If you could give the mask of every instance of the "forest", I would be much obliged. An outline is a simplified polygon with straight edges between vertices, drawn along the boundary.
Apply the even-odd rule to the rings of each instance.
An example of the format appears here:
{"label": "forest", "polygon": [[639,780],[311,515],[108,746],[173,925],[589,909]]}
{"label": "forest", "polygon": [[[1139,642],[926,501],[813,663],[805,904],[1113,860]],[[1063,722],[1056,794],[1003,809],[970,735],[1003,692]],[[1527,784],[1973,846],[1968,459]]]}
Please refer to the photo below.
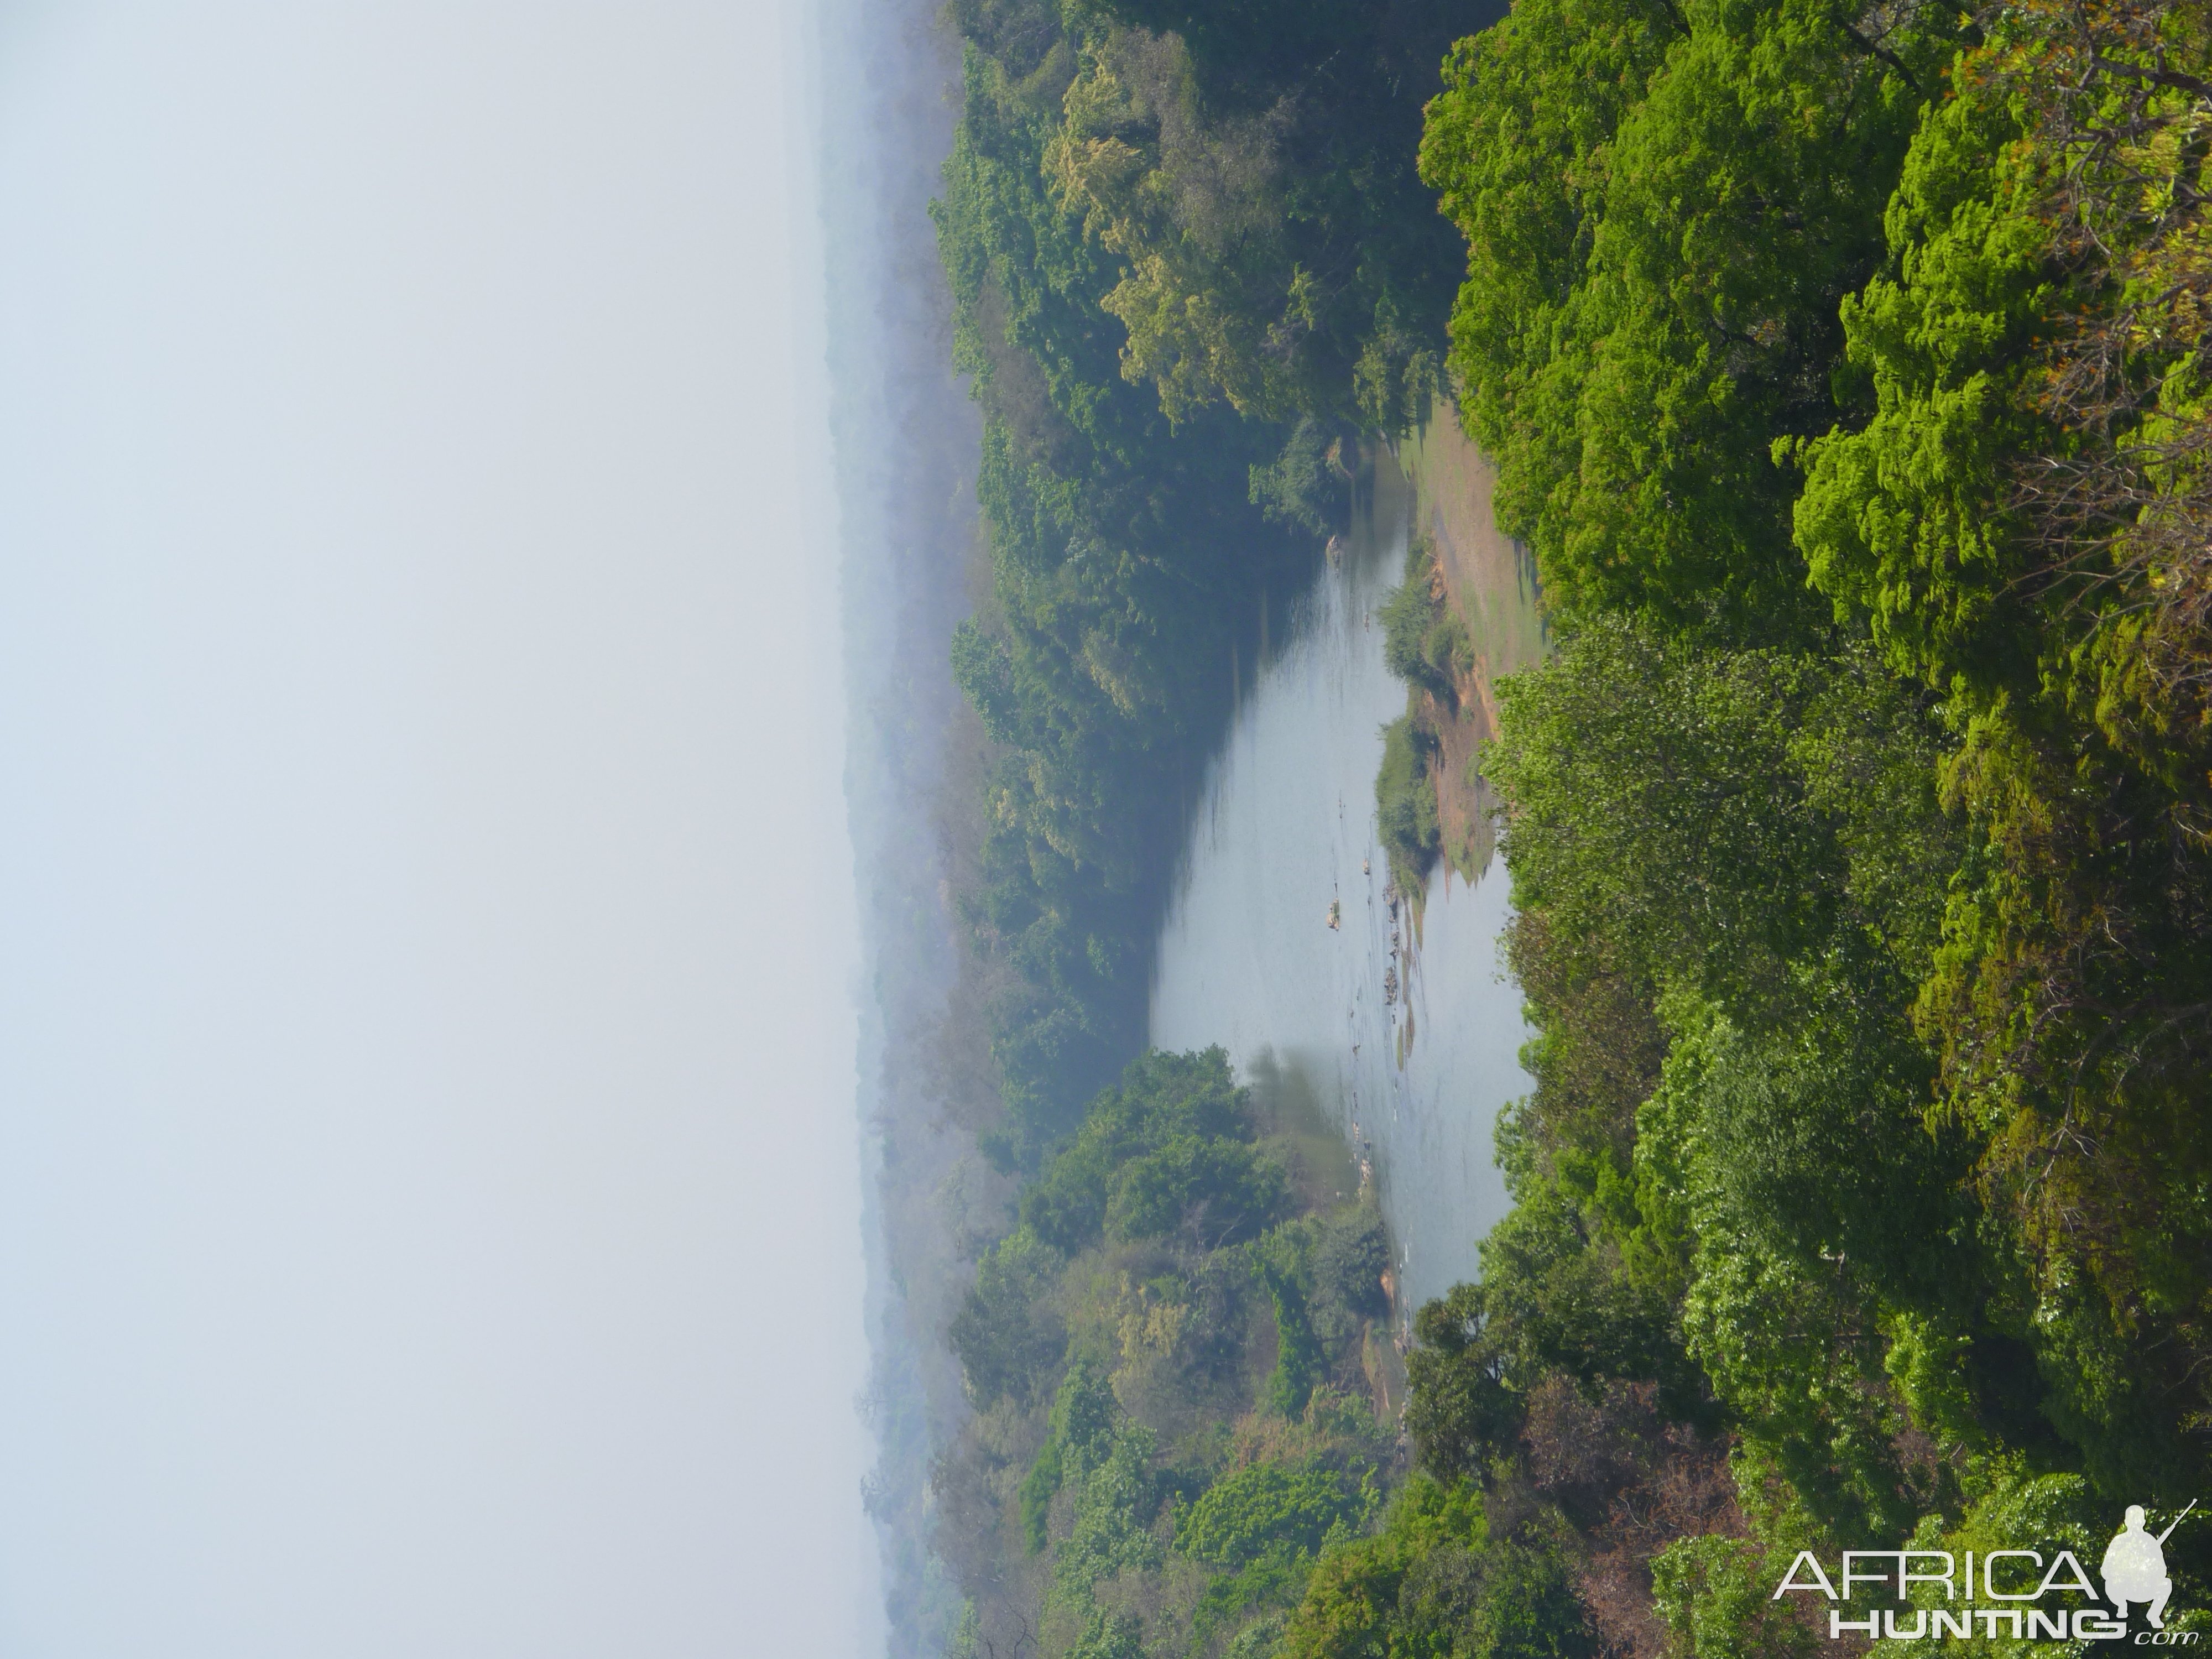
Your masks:
{"label": "forest", "polygon": [[[1511,9],[955,0],[965,94],[936,216],[962,367],[980,404],[990,592],[955,641],[952,669],[984,732],[979,852],[960,896],[998,1106],[977,1128],[1013,1196],[950,1331],[973,1413],[934,1467],[935,1542],[963,1595],[959,1657],[1776,1656],[1833,1650],[1822,1601],[1770,1594],[1800,1550],[2067,1547],[2094,1562],[2129,1503],[2170,1522],[2212,1472],[2212,516],[2203,313],[2212,296],[2212,12],[2172,0],[2021,0],[1972,13],[1905,0],[1515,0]],[[1259,609],[1312,574],[1362,454],[1449,411],[1497,465],[1498,525],[1534,554],[1554,651],[1497,688],[1500,728],[1477,762],[1499,802],[1534,1087],[1497,1127],[1514,1209],[1482,1243],[1480,1277],[1420,1310],[1401,1366],[1385,1322],[1388,1254],[1371,1190],[1277,1080],[1143,1047],[1147,953],[1193,775],[1228,715]],[[1385,619],[1396,670],[1448,689],[1465,649],[1415,566]],[[1402,881],[1437,854],[1419,817],[1422,753],[1413,727],[1386,749],[1377,795]],[[2170,1534],[2173,1631],[2212,1626],[2212,1531],[2200,1510]],[[1995,1627],[1949,1647],[2012,1652]]]}

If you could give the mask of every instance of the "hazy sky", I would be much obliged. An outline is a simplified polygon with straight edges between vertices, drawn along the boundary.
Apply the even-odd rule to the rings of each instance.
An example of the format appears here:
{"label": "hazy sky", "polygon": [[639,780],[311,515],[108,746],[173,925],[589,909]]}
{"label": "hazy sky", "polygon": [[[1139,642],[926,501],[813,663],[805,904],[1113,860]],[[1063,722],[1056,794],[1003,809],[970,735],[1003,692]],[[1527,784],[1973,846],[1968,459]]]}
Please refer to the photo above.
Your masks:
{"label": "hazy sky", "polygon": [[528,1659],[848,1655],[878,1634],[858,1500],[862,1343],[850,1000],[854,954],[814,214],[794,49],[801,3],[63,3],[0,8],[0,1651],[12,1659]]}

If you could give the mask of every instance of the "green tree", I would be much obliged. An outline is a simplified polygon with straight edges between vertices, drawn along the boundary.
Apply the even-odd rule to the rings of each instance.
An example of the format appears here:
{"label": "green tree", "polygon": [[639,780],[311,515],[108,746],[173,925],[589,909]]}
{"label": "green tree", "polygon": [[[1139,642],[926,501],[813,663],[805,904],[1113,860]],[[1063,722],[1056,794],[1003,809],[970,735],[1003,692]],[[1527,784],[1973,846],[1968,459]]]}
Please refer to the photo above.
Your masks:
{"label": "green tree", "polygon": [[1564,617],[1625,608],[1674,627],[1718,627],[1735,638],[1789,638],[1813,622],[1790,534],[1791,482],[1769,459],[1777,438],[1825,432],[1839,407],[1826,371],[1839,343],[1837,307],[1881,261],[1883,207],[1898,177],[1923,94],[1950,51],[1950,13],[1908,8],[1874,40],[1821,1],[1522,0],[1506,22],[1454,48],[1422,142],[1422,170],[1469,243],[1469,273],[1452,319],[1453,356],[1470,433],[1498,459],[1499,522],[1534,548],[1551,605]]}

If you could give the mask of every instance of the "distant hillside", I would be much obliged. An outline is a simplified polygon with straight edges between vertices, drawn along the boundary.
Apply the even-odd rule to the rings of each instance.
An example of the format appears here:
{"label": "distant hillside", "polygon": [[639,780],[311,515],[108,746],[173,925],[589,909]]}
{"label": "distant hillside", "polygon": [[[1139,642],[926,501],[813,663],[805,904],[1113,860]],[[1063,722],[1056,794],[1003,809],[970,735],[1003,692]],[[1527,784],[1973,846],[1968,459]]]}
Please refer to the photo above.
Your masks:
{"label": "distant hillside", "polygon": [[[870,1160],[866,1192],[873,1378],[865,1405],[881,1448],[867,1496],[882,1543],[891,1659],[940,1654],[959,1609],[932,1556],[926,1495],[932,1449],[952,1438],[969,1411],[943,1334],[974,1269],[947,1194],[969,1180],[991,1216],[994,1181],[975,1160],[972,1123],[987,1110],[979,1021],[956,1017],[962,953],[949,893],[976,832],[946,816],[972,817],[978,732],[947,671],[953,631],[970,611],[977,544],[973,484],[980,421],[951,366],[950,307],[927,210],[951,138],[958,52],[928,0],[853,0],[819,9],[826,125],[822,134],[839,544],[784,549],[784,557],[842,561],[850,727],[846,792],[855,852],[866,978],[861,997],[860,1105]],[[963,1032],[980,1051],[963,1056]]]}

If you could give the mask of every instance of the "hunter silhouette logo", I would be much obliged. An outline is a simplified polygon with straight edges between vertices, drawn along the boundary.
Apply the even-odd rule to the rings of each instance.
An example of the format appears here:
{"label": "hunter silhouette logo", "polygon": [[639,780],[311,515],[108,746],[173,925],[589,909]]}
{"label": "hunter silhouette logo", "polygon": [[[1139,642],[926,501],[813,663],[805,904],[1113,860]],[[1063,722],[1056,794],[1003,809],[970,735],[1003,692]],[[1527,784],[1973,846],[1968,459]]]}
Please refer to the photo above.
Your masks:
{"label": "hunter silhouette logo", "polygon": [[[2047,1559],[2042,1550],[2018,1547],[1953,1552],[1930,1549],[1846,1550],[1833,1577],[1812,1550],[1800,1551],[1770,1598],[1778,1601],[1792,1593],[1818,1595],[1830,1602],[1827,1636],[1907,1641],[1947,1638],[2021,1640],[2129,1641],[2130,1607],[2142,1606],[2151,1628],[2133,1634],[2132,1645],[2194,1645],[2197,1632],[2166,1630],[2165,1615],[2173,1588],[2162,1551],[2166,1540],[2197,1504],[2194,1498],[2160,1533],[2150,1534],[2143,1506],[2130,1505],[2100,1563],[2103,1598],[2073,1551],[2062,1548]],[[1852,1605],[1871,1586],[1875,1605]]]}
{"label": "hunter silhouette logo", "polygon": [[2114,1604],[2116,1618],[2125,1620],[2130,1602],[2146,1602],[2149,1623],[2155,1628],[2164,1628],[2164,1612],[2173,1586],[2166,1571],[2162,1547],[2167,1537],[2196,1505],[2195,1499],[2155,1538],[2145,1531],[2146,1512],[2142,1505],[2130,1505],[2125,1511],[2124,1529],[2111,1540],[2101,1563],[2101,1575],[2108,1599]]}

